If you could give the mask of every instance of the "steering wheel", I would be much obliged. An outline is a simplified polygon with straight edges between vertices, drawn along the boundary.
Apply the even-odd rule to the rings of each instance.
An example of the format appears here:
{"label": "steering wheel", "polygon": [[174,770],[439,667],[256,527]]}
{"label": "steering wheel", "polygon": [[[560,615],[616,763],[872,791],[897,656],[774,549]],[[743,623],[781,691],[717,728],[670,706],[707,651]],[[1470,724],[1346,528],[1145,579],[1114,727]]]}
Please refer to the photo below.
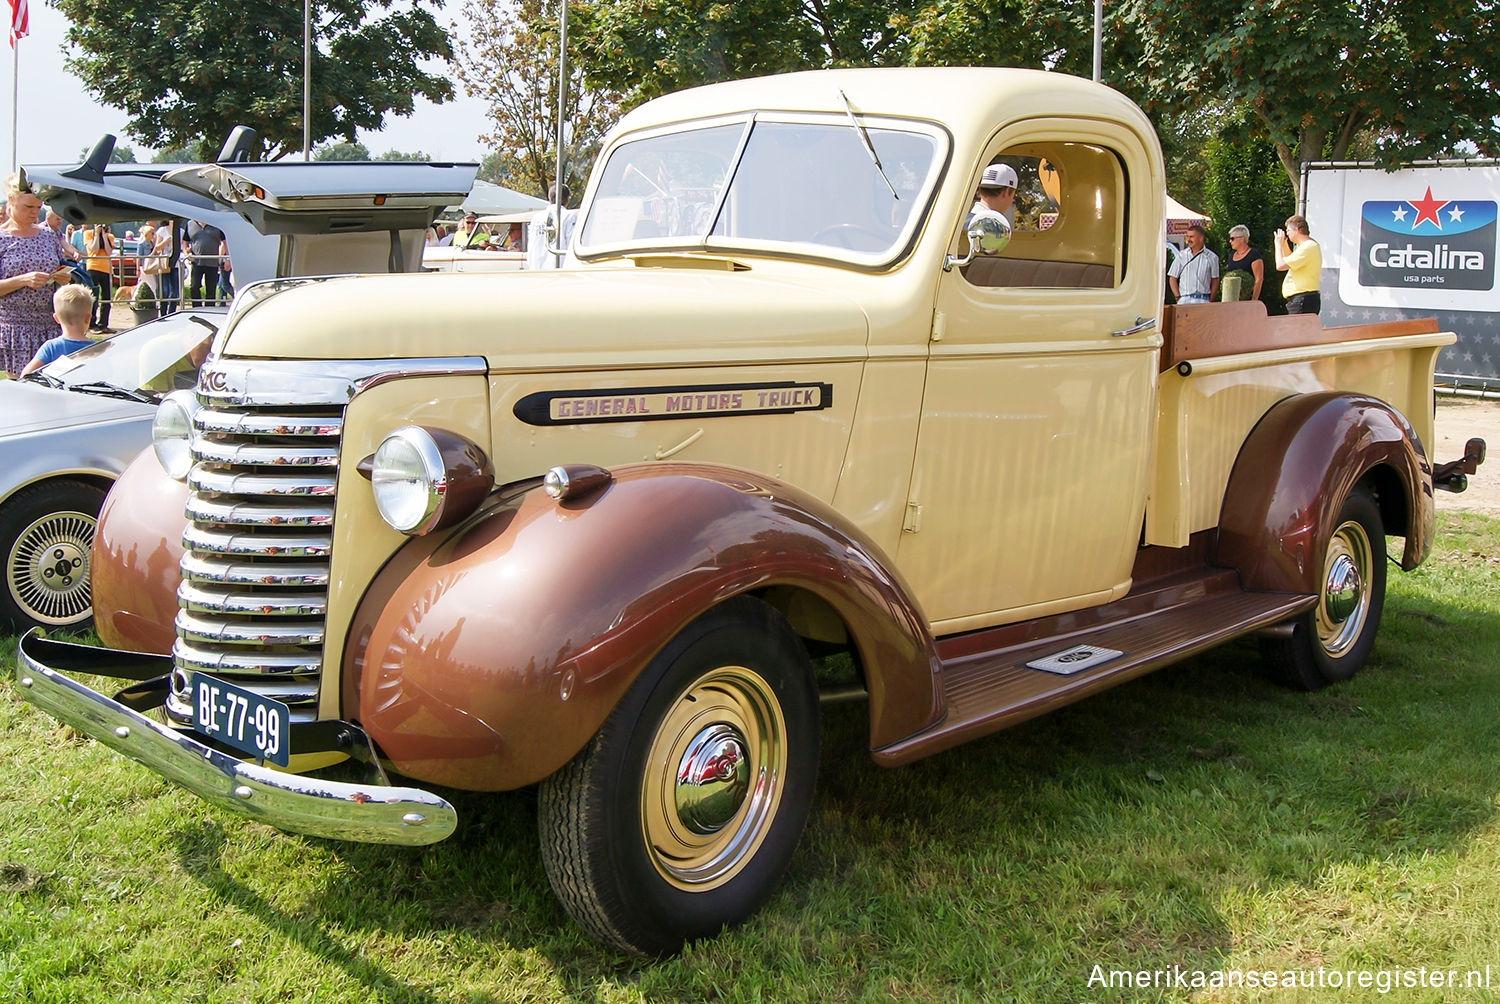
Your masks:
{"label": "steering wheel", "polygon": [[[841,222],[821,228],[810,237],[812,243],[833,243],[851,250],[879,250],[890,244],[890,235],[880,233],[868,227],[853,223]],[[855,237],[867,238],[871,245],[867,248],[860,248],[849,239]]]}

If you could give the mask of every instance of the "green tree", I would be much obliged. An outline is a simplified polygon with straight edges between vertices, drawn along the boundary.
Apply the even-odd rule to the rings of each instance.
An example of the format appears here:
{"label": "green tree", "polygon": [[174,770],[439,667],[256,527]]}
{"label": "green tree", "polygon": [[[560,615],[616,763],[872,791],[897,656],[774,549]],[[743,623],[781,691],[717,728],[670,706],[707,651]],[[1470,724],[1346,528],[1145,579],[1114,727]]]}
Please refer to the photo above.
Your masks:
{"label": "green tree", "polygon": [[[137,163],[137,156],[135,150],[130,146],[117,143],[113,148],[109,159],[109,163]],[[81,150],[78,158],[80,162],[90,153],[90,147],[86,147]]]}
{"label": "green tree", "polygon": [[623,92],[629,105],[680,88],[749,76],[814,68],[891,65],[1004,65],[1058,68],[1088,73],[1091,33],[1079,26],[1091,20],[1092,5],[1076,0],[1048,4],[1037,0],[858,0],[836,3],[814,0],[596,0],[578,9],[589,81]]}
{"label": "green tree", "polygon": [[432,158],[424,152],[418,151],[408,153],[391,149],[373,158],[377,162],[430,162]]}
{"label": "green tree", "polygon": [[341,162],[368,161],[372,158],[368,147],[362,142],[341,141],[322,145],[312,150],[312,160],[317,161],[336,161]]}
{"label": "green tree", "polygon": [[1222,260],[1230,253],[1227,237],[1230,227],[1242,224],[1249,228],[1251,244],[1266,259],[1261,299],[1273,313],[1284,311],[1280,283],[1284,274],[1275,271],[1272,234],[1296,208],[1296,198],[1273,145],[1258,132],[1252,112],[1243,108],[1221,120],[1217,133],[1207,138],[1199,157],[1204,169],[1204,191],[1200,209],[1211,217],[1210,242]]}
{"label": "green tree", "polygon": [[[511,187],[544,197],[555,178],[556,154],[558,4],[552,0],[465,0],[464,11],[474,35],[460,41],[465,57],[455,61],[455,72],[469,94],[487,101],[492,130],[479,138],[502,155]],[[622,97],[615,91],[586,84],[571,20],[569,70],[565,103],[564,179],[576,203],[605,133],[618,117]]]}
{"label": "green tree", "polygon": [[907,9],[890,17],[890,27],[902,30],[904,39],[879,56],[877,64],[1005,66],[1054,70],[1084,76],[1092,74],[1092,0],[948,0],[939,3],[906,1],[899,6]]}
{"label": "green tree", "polygon": [[191,163],[196,161],[196,144],[191,147],[184,145],[171,147],[157,151],[152,159],[152,163]]}
{"label": "green tree", "polygon": [[1466,142],[1489,156],[1500,151],[1500,128],[1494,91],[1500,84],[1500,15],[1496,0],[1435,0],[1421,5],[1389,0],[1268,0],[1247,4],[1226,4],[1202,0],[1122,0],[1112,11],[1112,34],[1122,38],[1135,57],[1118,63],[1125,88],[1150,109],[1201,107],[1212,95],[1251,111],[1259,134],[1270,141],[1295,193],[1299,194],[1302,164],[1321,159],[1343,159],[1361,135],[1370,135],[1377,158],[1387,163],[1439,153]]}
{"label": "green tree", "polygon": [[520,173],[517,162],[510,154],[496,150],[482,158],[476,178],[508,187],[514,187],[513,183]]}
{"label": "green tree", "polygon": [[[66,39],[73,48],[66,64],[99,101],[130,112],[128,132],[153,148],[194,145],[199,159],[213,156],[233,125],[244,124],[257,130],[272,160],[302,147],[303,4],[271,0],[139,0],[125,4],[96,0],[52,0],[52,4],[71,22]],[[418,96],[439,103],[453,96],[450,81],[420,68],[421,59],[452,58],[448,35],[424,6],[411,0],[312,0],[313,31],[311,140],[315,144],[335,135],[353,141],[359,130],[379,130],[389,114],[410,115]]]}

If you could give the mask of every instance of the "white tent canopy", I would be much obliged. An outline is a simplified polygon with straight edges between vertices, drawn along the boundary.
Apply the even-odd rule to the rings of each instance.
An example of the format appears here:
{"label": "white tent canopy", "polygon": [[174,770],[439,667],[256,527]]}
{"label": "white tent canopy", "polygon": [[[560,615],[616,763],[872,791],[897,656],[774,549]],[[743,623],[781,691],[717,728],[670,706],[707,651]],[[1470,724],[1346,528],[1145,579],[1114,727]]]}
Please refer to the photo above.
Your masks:
{"label": "white tent canopy", "polygon": [[518,192],[502,186],[476,179],[470,192],[461,205],[464,212],[474,212],[480,215],[492,215],[544,208],[547,204],[544,200]]}
{"label": "white tent canopy", "polygon": [[1165,194],[1166,236],[1177,237],[1185,233],[1189,227],[1195,224],[1206,225],[1210,222],[1210,218],[1203,214],[1190,209],[1173,199],[1169,194]]}

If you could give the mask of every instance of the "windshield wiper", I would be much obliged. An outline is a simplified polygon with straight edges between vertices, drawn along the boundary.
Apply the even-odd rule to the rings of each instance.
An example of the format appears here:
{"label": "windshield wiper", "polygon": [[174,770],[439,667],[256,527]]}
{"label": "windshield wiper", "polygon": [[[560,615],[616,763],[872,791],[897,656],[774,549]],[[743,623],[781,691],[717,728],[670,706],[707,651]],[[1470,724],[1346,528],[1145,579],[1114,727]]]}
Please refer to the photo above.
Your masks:
{"label": "windshield wiper", "polygon": [[65,386],[64,382],[57,378],[48,374],[44,370],[38,369],[20,378],[28,381],[33,380],[55,389],[63,389]]}
{"label": "windshield wiper", "polygon": [[850,121],[860,138],[862,143],[879,174],[896,200],[900,198],[886,174],[866,129],[858,120],[850,102],[843,90],[839,89],[838,93],[843,101]]}
{"label": "windshield wiper", "polygon": [[153,403],[154,399],[136,390],[129,389],[109,382],[101,380],[69,385],[71,390],[108,396],[119,397],[137,401],[143,403]]}

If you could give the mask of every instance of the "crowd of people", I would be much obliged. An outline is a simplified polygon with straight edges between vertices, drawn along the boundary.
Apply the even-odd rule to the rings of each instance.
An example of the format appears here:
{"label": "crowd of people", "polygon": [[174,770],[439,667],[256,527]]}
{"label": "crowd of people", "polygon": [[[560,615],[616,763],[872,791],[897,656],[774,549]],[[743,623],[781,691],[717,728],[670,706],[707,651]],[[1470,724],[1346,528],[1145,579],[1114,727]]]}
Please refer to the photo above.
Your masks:
{"label": "crowd of people", "polygon": [[577,211],[563,208],[560,225],[555,221],[560,193],[564,208],[572,195],[565,184],[559,191],[554,184],[548,191],[549,207],[533,214],[527,223],[511,220],[500,223],[482,223],[476,212],[468,212],[454,224],[435,223],[427,232],[426,245],[431,246],[524,253],[527,270],[558,268],[562,256],[558,249],[568,247],[577,221]]}
{"label": "crowd of people", "polygon": [[[175,312],[183,302],[185,274],[187,302],[196,305],[227,302],[233,296],[232,267],[226,238],[218,228],[192,220],[185,226],[171,220],[147,221],[138,233],[128,229],[122,239],[107,225],[72,226],[44,205],[16,173],[4,179],[5,198],[0,225],[0,365],[9,376],[17,378],[47,345],[52,358],[86,345],[89,332],[107,333],[118,284],[132,282],[131,307],[154,316]],[[68,324],[82,303],[87,309],[76,332]]]}
{"label": "crowd of people", "polygon": [[522,251],[521,223],[506,223],[502,229],[492,229],[488,224],[480,225],[476,212],[468,212],[454,224],[435,223],[428,231],[427,246],[436,246],[505,251]]}
{"label": "crowd of people", "polygon": [[[1218,299],[1260,300],[1265,278],[1265,258],[1252,244],[1249,228],[1236,224],[1228,233],[1230,252],[1222,264],[1217,254],[1206,246],[1206,230],[1202,225],[1192,224],[1184,235],[1185,249],[1176,256],[1168,271],[1168,286],[1179,304],[1205,303]],[[1312,238],[1308,221],[1302,215],[1292,215],[1274,232],[1274,269],[1285,273],[1281,289],[1288,314],[1319,314],[1321,309],[1320,284],[1322,265],[1321,246]],[[1232,283],[1220,281],[1237,272],[1238,276]]]}

